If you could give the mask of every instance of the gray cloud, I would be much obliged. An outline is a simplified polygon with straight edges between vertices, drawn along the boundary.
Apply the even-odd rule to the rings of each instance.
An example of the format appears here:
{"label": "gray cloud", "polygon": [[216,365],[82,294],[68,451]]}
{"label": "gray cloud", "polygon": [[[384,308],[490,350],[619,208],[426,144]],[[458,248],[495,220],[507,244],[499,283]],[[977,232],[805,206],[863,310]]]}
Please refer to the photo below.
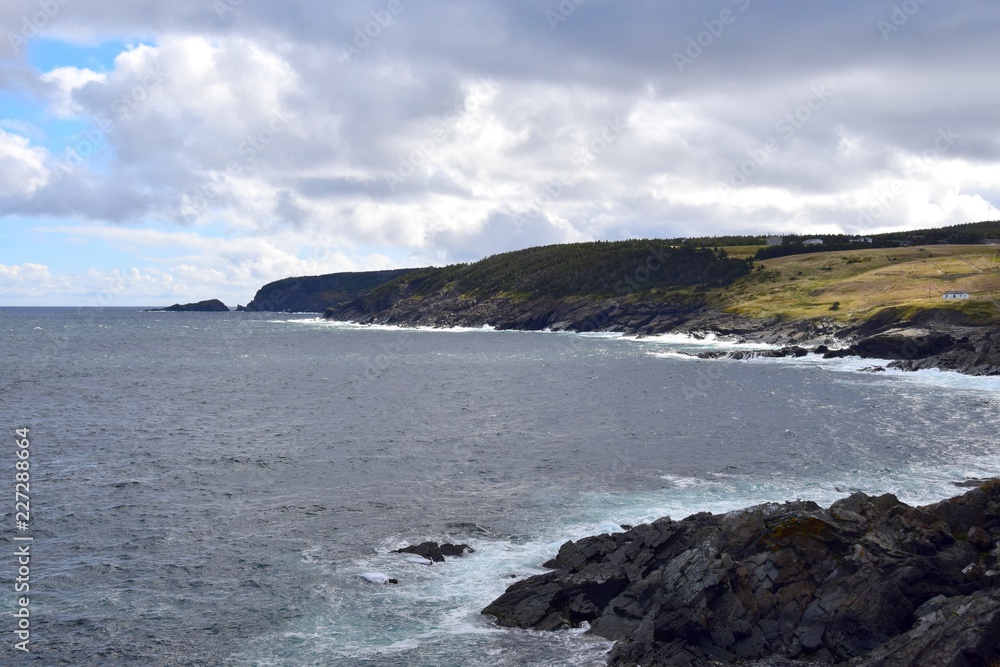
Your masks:
{"label": "gray cloud", "polygon": [[[401,1],[395,14],[386,0],[351,5],[184,0],[175,3],[73,0],[45,27],[46,36],[71,40],[141,39],[153,45],[122,56],[112,71],[78,86],[25,68],[23,55],[11,56],[0,73],[1,89],[26,91],[53,108],[71,103],[94,127],[111,120],[106,152],[28,194],[0,195],[0,211],[132,223],[151,218],[191,225],[213,218],[266,235],[283,226],[302,232],[334,227],[354,242],[465,261],[500,250],[565,240],[852,226],[882,179],[911,182],[905,216],[885,221],[909,227],[962,221],[996,207],[996,190],[986,173],[998,173],[1000,137],[994,112],[1000,100],[993,70],[1000,57],[1000,10],[979,1],[908,3],[850,1],[836,4],[742,0],[535,2]],[[37,5],[19,1],[0,15],[15,27]],[[628,128],[598,151],[593,149],[604,127],[617,121]],[[958,138],[921,162],[943,129]],[[925,200],[923,192],[951,192],[956,185],[964,196]],[[515,224],[527,211],[536,211],[537,225]]]}

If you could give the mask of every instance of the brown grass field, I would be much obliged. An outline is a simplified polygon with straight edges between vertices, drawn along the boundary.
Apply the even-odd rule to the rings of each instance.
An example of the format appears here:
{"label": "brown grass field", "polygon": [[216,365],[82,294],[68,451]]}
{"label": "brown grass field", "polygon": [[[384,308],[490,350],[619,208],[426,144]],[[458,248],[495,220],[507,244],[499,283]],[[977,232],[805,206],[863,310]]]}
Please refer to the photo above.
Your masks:
{"label": "brown grass field", "polygon": [[[936,245],[886,249],[866,249],[797,255],[762,261],[763,268],[710,296],[711,304],[739,314],[756,317],[782,316],[791,319],[810,319],[827,318],[847,322],[863,320],[886,308],[899,307],[913,312],[934,308],[956,309],[981,322],[1000,321],[1000,247],[983,245]],[[946,301],[941,297],[945,291],[968,291],[971,298],[967,301]],[[840,307],[831,310],[836,301]]]}

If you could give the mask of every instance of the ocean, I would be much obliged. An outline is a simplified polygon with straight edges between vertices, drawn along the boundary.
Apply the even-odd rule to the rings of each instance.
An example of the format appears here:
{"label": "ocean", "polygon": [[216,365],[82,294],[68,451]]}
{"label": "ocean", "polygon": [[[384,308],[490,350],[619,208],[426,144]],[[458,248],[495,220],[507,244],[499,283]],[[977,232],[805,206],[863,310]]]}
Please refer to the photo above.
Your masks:
{"label": "ocean", "polygon": [[[8,443],[0,449],[9,498],[2,510],[7,555],[0,562],[4,607],[2,665],[443,666],[602,665],[610,643],[578,631],[542,633],[497,628],[478,612],[517,578],[537,573],[563,542],[664,516],[678,519],[698,511],[723,512],[763,502],[810,499],[825,505],[854,491],[897,494],[904,502],[924,503],[959,494],[955,481],[999,475],[1000,380],[937,372],[862,372],[873,360],[820,359],[697,360],[690,353],[749,345],[671,335],[639,339],[608,334],[409,329],[328,323],[306,314],[142,312],[133,308],[0,308],[0,414]],[[15,651],[17,558],[13,538],[31,536],[30,653]],[[15,433],[30,428],[30,528],[15,530]],[[391,550],[429,540],[469,544],[476,552],[430,566]],[[398,578],[398,585],[371,583],[383,577]]]}

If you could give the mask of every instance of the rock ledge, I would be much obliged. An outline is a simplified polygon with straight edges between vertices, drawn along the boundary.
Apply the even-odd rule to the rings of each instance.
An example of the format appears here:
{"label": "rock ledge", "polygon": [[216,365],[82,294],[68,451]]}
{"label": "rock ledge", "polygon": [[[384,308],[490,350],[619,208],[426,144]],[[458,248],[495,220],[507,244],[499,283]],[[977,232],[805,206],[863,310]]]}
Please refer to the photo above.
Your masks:
{"label": "rock ledge", "polygon": [[665,518],[612,535],[601,535],[563,544],[557,556],[545,565],[554,571],[515,583],[483,611],[503,626],[552,630],[590,625],[590,632],[617,641],[609,659],[612,665],[722,665],[777,658],[857,667],[986,666],[1000,657],[1000,480],[993,480],[961,496],[924,507],[910,507],[891,495],[872,497],[859,492],[824,509],[810,501],[762,505],[724,515],[697,514],[678,522]]}

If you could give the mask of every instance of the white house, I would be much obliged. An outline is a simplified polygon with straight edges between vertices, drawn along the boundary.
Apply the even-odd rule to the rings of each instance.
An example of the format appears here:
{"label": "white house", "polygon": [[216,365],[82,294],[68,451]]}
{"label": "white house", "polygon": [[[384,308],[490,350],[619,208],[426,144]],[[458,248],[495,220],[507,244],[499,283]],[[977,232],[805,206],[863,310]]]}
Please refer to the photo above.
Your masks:
{"label": "white house", "polygon": [[814,238],[815,239],[810,239],[803,241],[803,245],[823,245],[824,241],[822,239]]}
{"label": "white house", "polygon": [[766,236],[766,246],[779,246],[783,244],[783,237],[775,235],[773,236]]}
{"label": "white house", "polygon": [[943,299],[948,300],[968,300],[970,297],[969,293],[965,291],[948,291],[943,294]]}

